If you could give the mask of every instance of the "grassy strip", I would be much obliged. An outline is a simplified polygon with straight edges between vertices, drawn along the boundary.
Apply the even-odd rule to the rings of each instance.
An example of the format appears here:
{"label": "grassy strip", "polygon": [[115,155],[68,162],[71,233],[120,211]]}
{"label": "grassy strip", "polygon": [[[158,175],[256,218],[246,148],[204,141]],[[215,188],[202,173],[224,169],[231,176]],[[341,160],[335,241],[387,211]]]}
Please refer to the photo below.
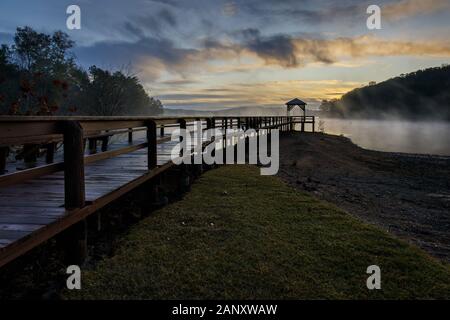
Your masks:
{"label": "grassy strip", "polygon": [[[277,178],[260,176],[257,168],[250,166],[226,166],[203,175],[183,200],[163,208],[131,229],[128,235],[123,238],[115,255],[99,263],[94,270],[84,270],[81,291],[66,293],[68,298],[145,299],[159,298],[164,299],[270,299],[274,298],[311,299],[377,299],[450,298],[450,266],[442,264],[419,249],[394,238],[376,227],[367,225],[335,207],[292,189]],[[382,275],[382,290],[368,290],[366,286],[366,268],[373,264],[380,266]]]}

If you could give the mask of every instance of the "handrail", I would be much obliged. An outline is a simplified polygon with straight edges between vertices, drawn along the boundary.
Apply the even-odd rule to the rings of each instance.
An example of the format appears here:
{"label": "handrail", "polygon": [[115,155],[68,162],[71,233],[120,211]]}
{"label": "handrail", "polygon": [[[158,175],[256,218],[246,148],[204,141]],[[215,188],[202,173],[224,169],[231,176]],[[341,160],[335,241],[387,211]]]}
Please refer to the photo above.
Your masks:
{"label": "handrail", "polygon": [[[240,127],[268,130],[276,128],[287,130],[292,130],[293,124],[301,122],[303,131],[303,124],[311,119],[314,123],[314,116],[310,116],[240,117],[229,116],[225,117],[40,117],[34,117],[0,116],[0,150],[4,146],[19,144],[32,144],[41,145],[45,143],[67,141],[75,143],[82,153],[81,158],[82,166],[97,161],[106,159],[145,148],[149,148],[149,170],[156,166],[156,144],[170,140],[170,137],[164,136],[164,128],[178,127],[191,125],[195,121],[202,121],[202,128],[205,120],[207,127],[225,128]],[[0,175],[0,187],[6,186],[60,171],[67,171],[64,161],[61,161],[29,169]],[[103,139],[115,135],[128,133],[130,145],[117,149],[88,155],[84,155],[83,139]],[[137,131],[147,131],[147,142],[132,145],[132,134]],[[76,133],[67,130],[67,123],[76,124],[71,127]],[[157,139],[156,128],[161,129],[161,138]],[[65,152],[70,148],[64,148],[64,157],[71,160]],[[80,141],[72,141],[74,133]],[[79,164],[77,164],[78,170],[81,170]]]}

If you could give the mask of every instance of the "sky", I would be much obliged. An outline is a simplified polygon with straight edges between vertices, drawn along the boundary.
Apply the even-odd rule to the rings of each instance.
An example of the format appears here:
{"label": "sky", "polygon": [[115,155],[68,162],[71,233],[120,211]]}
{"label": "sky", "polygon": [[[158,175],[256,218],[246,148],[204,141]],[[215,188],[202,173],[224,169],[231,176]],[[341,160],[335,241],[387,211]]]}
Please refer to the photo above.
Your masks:
{"label": "sky", "polygon": [[[17,26],[30,26],[38,31],[49,33],[58,30],[68,33],[77,44],[73,51],[79,63],[86,68],[92,65],[113,70],[128,70],[137,75],[150,95],[159,98],[167,108],[214,110],[245,106],[280,106],[296,96],[315,108],[322,99],[338,98],[355,87],[366,85],[371,81],[379,82],[395,76],[425,68],[438,66],[450,63],[450,0],[384,0],[380,1],[348,0],[132,0],[26,0],[0,0],[0,43],[11,43]],[[81,8],[81,30],[68,30],[66,26],[66,8],[74,3]],[[370,15],[366,11],[369,5],[378,5],[381,9],[381,30],[368,30],[366,22]]]}

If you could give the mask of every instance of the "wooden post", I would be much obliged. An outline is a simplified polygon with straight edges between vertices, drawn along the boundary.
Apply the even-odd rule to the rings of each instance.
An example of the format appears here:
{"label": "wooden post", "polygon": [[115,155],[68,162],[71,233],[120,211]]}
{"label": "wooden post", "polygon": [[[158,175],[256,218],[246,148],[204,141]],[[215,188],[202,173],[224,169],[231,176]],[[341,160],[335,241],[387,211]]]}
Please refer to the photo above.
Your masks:
{"label": "wooden post", "polygon": [[315,130],[315,116],[313,116],[312,119],[312,131],[314,134]]}
{"label": "wooden post", "polygon": [[0,147],[0,175],[5,173],[6,171],[6,161],[8,154],[9,148],[7,147]]}
{"label": "wooden post", "polygon": [[211,129],[212,127],[212,118],[206,118],[206,129]]}
{"label": "wooden post", "polygon": [[226,155],[227,141],[228,137],[227,139],[228,120],[226,117],[223,121],[223,130],[224,130],[223,134],[224,136],[222,140],[223,144],[223,163],[226,164]]}
{"label": "wooden post", "polygon": [[84,160],[83,147],[83,130],[80,124],[75,121],[64,121],[64,164],[65,168],[64,173],[65,199],[65,208],[68,209],[80,208],[84,206],[85,202]]}
{"label": "wooden post", "polygon": [[164,125],[161,124],[160,127],[160,136],[163,137],[165,133],[165,130]]}
{"label": "wooden post", "polygon": [[87,220],[83,219],[68,228],[63,234],[63,241],[65,249],[64,251],[65,255],[65,263],[69,265],[82,265],[86,259],[88,253],[87,246]]}
{"label": "wooden post", "polygon": [[[54,161],[54,155],[55,151],[56,143],[53,142],[46,145],[46,163],[49,164],[53,163]],[[83,150],[84,148],[84,139],[83,141]]]}
{"label": "wooden post", "polygon": [[257,124],[256,125],[255,132],[256,130],[256,148],[257,155],[256,157],[258,165],[259,163],[259,154],[260,148],[259,150],[260,136],[260,132],[259,128],[260,126],[260,122],[261,118],[259,117],[255,119]]}
{"label": "wooden post", "polygon": [[147,132],[147,138],[148,148],[147,155],[148,165],[148,169],[151,170],[157,167],[157,140],[156,133],[157,127],[155,121],[150,120],[146,122]]}
{"label": "wooden post", "polygon": [[88,139],[89,149],[89,153],[91,154],[95,154],[97,151],[97,139],[95,138],[90,138]]}
{"label": "wooden post", "polygon": [[[178,122],[180,126],[180,130],[186,130],[187,126],[186,125],[186,120],[184,119],[179,119]],[[184,146],[183,149],[186,149],[187,147],[187,141],[184,141],[182,139],[181,135],[180,137],[180,141],[181,143],[183,141],[183,143],[182,145]],[[184,150],[180,150],[180,157],[183,157],[184,155],[182,151]]]}
{"label": "wooden post", "polygon": [[104,152],[107,151],[108,147],[108,143],[109,137],[107,136],[103,137],[102,138],[102,145],[101,149],[103,153]]}
{"label": "wooden post", "polygon": [[133,128],[128,128],[129,132],[128,130],[128,140],[129,144],[132,144],[133,140]]}
{"label": "wooden post", "polygon": [[[84,158],[84,149],[83,130],[80,124],[75,121],[65,121],[63,130],[64,134],[64,180],[65,202],[65,209],[71,209],[82,208],[85,204]],[[87,255],[87,223],[85,219],[71,226],[66,232],[67,236],[65,241],[66,247],[66,258],[68,263],[73,264],[79,264],[83,263]]]}
{"label": "wooden post", "polygon": [[24,161],[26,165],[26,167],[33,167],[36,165],[38,148],[36,145],[32,144],[25,144],[24,147],[23,151],[24,157]]}
{"label": "wooden post", "polygon": [[[215,130],[216,126],[216,120],[215,118],[211,118],[211,129]],[[211,156],[214,157],[215,157],[215,146],[211,153]],[[214,168],[215,166],[214,164],[210,166],[210,167]],[[213,140],[213,137],[211,137],[211,140]],[[216,143],[214,142],[213,142],[214,144]],[[215,140],[215,137],[214,138]]]}

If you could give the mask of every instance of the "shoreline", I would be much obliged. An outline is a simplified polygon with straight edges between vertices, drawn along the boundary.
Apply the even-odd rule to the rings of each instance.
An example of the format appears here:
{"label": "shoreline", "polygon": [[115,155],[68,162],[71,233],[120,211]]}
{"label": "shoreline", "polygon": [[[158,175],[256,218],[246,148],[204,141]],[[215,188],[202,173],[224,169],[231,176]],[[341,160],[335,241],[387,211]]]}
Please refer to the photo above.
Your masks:
{"label": "shoreline", "polygon": [[401,238],[417,245],[442,261],[450,262],[450,184],[446,177],[450,176],[450,157],[446,156],[377,151],[362,148],[356,145],[348,137],[326,134],[311,134],[287,133],[280,141],[280,170],[278,174],[284,181],[323,200],[327,201],[367,222],[378,226]]}

